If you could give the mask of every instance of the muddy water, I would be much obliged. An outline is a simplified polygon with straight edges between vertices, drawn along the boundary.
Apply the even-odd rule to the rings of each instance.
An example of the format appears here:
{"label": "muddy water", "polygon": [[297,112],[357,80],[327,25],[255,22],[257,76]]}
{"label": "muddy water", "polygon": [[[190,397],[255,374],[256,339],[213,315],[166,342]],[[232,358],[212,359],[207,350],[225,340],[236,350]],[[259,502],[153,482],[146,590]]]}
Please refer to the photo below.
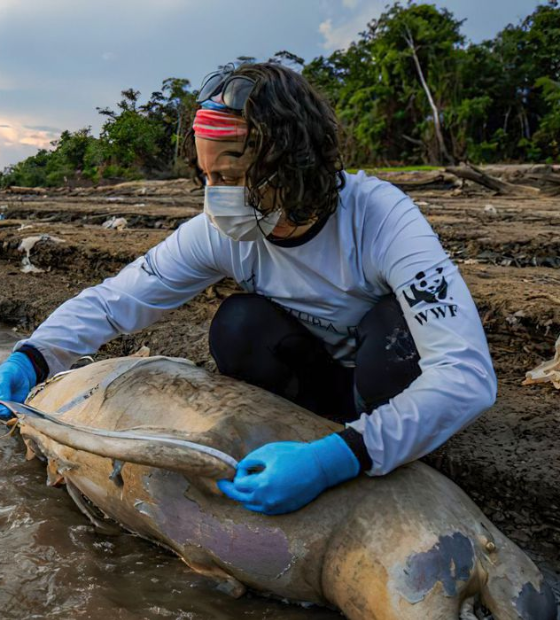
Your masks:
{"label": "muddy water", "polygon": [[11,439],[0,442],[0,616],[3,620],[40,618],[110,620],[149,619],[230,620],[242,618],[280,620],[333,620],[341,617],[334,613],[318,609],[306,610],[258,598],[246,598],[236,601],[215,590],[208,581],[195,575],[176,557],[147,542],[126,533],[113,537],[97,535],[63,489],[46,487],[45,467],[36,460],[26,463],[20,442]]}
{"label": "muddy water", "polygon": [[[231,620],[243,618],[258,620],[335,620],[340,614],[317,608],[306,609],[256,597],[235,600],[216,590],[208,580],[194,574],[174,555],[150,543],[126,533],[111,537],[97,534],[63,489],[46,487],[46,468],[38,460],[26,461],[24,448],[20,439],[11,437],[0,440],[0,619],[5,620],[49,619],[136,620],[170,618],[179,620]],[[0,330],[0,361],[9,354],[15,338],[8,329]]]}

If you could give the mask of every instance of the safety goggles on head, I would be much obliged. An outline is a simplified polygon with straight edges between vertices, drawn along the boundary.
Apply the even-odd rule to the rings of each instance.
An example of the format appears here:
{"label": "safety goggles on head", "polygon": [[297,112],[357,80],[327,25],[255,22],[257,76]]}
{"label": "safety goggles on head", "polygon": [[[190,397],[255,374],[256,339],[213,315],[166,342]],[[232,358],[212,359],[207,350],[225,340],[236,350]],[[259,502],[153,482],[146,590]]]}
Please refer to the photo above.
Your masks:
{"label": "safety goggles on head", "polygon": [[221,94],[221,100],[217,103],[222,103],[228,108],[235,111],[242,111],[249,95],[256,83],[253,79],[243,76],[232,75],[234,69],[232,65],[228,65],[225,69],[210,74],[204,79],[199,93],[197,99],[197,103],[201,104]]}

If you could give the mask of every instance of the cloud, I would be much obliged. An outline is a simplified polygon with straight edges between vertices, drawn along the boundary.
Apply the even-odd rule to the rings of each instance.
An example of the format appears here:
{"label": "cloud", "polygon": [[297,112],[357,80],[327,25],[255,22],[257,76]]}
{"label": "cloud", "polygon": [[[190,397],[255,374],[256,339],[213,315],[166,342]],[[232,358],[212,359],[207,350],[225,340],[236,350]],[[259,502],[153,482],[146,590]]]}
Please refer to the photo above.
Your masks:
{"label": "cloud", "polygon": [[104,52],[101,57],[106,61],[111,61],[116,59],[118,55],[112,52]]}
{"label": "cloud", "polygon": [[18,133],[16,129],[8,125],[3,125],[0,129],[0,146],[8,147],[19,142],[19,137]]}
{"label": "cloud", "polygon": [[319,26],[319,32],[324,38],[323,46],[327,49],[334,49],[337,45],[336,38],[333,34],[333,28],[332,19],[329,18],[321,23]]}
{"label": "cloud", "polygon": [[23,126],[26,130],[27,129],[44,132],[53,133],[61,133],[63,130],[59,128],[50,126],[38,125],[25,125]]}
{"label": "cloud", "polygon": [[385,5],[385,0],[342,0],[343,6],[352,11],[350,16],[346,13],[338,14],[336,18],[330,17],[321,22],[318,29],[323,38],[322,47],[328,51],[333,51],[341,49],[345,49],[354,41],[358,40],[360,32],[364,31],[370,21],[374,18],[379,16],[383,10]]}
{"label": "cloud", "polygon": [[31,146],[40,149],[51,149],[51,141],[57,138],[57,135],[49,132],[33,132],[25,130],[10,128],[10,131],[4,132],[0,129],[0,145],[10,146],[16,144]]}
{"label": "cloud", "polygon": [[[457,19],[466,19],[461,31],[474,41],[480,41],[485,38],[492,37],[509,23],[516,23],[522,18],[535,10],[536,5],[546,3],[546,0],[495,0],[491,3],[486,0],[452,0],[428,0],[438,7],[449,9]],[[371,20],[378,17],[391,3],[386,0],[343,0],[339,3],[325,1],[324,8],[325,15],[318,28],[323,40],[321,44],[322,48],[330,52],[340,49],[346,49],[352,42],[357,40],[360,32],[364,31]]]}
{"label": "cloud", "polygon": [[2,12],[7,12],[14,7],[17,7],[19,3],[20,5],[20,0],[2,0],[0,3],[0,14],[1,16]]}
{"label": "cloud", "polygon": [[32,119],[10,119],[8,125],[3,118],[0,127],[0,171],[6,166],[17,162],[24,158],[34,154],[40,149],[52,149],[51,142],[60,136],[60,130],[54,127],[41,125],[29,124],[25,122]]}
{"label": "cloud", "polygon": [[13,144],[5,145],[0,137],[0,171],[11,165],[23,160],[28,157],[37,154],[37,148],[27,145]]}
{"label": "cloud", "polygon": [[337,26],[333,26],[333,21],[330,17],[319,25],[319,32],[323,37],[322,47],[328,51],[333,51],[341,49],[345,49],[354,41],[358,38],[358,32],[364,29],[364,25],[361,20],[358,26],[355,22],[358,20],[352,20]]}

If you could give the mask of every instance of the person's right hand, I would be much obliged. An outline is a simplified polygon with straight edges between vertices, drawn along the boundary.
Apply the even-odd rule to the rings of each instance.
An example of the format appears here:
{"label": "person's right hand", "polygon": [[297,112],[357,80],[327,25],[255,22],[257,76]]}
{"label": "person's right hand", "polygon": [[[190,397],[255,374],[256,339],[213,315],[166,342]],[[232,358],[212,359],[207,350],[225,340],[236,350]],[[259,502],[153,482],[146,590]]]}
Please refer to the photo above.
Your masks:
{"label": "person's right hand", "polygon": [[[32,388],[36,385],[37,381],[36,373],[32,364],[28,357],[23,353],[14,352],[5,362],[0,365],[0,400],[9,400],[19,402],[24,402]],[[0,404],[0,419],[6,420],[13,416],[10,411],[5,407]]]}

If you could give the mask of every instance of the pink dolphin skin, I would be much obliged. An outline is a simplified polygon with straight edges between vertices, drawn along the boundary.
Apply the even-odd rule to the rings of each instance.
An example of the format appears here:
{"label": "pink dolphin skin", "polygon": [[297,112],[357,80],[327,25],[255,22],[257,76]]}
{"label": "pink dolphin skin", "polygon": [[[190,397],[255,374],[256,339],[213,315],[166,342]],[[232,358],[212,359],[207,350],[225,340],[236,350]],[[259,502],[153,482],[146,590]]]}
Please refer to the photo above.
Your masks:
{"label": "pink dolphin skin", "polygon": [[219,478],[233,477],[235,462],[260,445],[279,440],[311,441],[341,428],[267,391],[200,369],[187,360],[161,357],[127,357],[98,362],[65,374],[36,389],[27,403],[53,416],[54,420],[18,413],[20,430],[31,455],[46,456],[51,483],[65,483],[72,497],[99,528],[110,528],[112,522],[175,551],[194,570],[218,581],[221,589],[240,597],[247,589],[296,602],[306,602],[338,608],[350,620],[446,620],[471,617],[472,602],[477,600],[492,612],[495,620],[556,620],[556,602],[537,567],[517,546],[505,537],[455,484],[423,463],[412,463],[382,478],[363,476],[327,491],[305,508],[287,515],[268,517],[248,511],[222,495],[214,484]]}

